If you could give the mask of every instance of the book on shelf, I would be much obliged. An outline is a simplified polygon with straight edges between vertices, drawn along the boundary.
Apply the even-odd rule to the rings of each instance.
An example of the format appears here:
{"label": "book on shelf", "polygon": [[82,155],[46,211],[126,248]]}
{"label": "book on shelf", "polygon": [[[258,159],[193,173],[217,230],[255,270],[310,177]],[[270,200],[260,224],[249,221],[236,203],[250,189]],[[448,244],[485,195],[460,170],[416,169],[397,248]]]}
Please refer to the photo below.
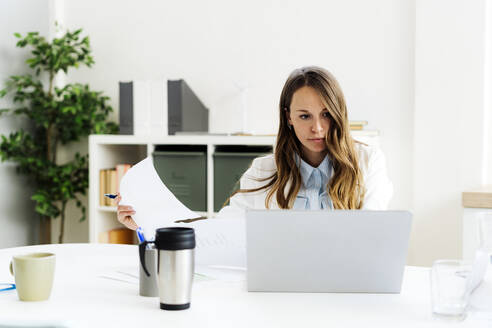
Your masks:
{"label": "book on shelf", "polygon": [[[117,170],[113,169],[108,170],[108,171],[106,183],[107,183],[106,187],[110,186],[107,193],[114,194],[118,193],[117,184],[117,178],[116,171]],[[114,200],[109,198],[105,197],[106,201],[106,206],[112,206]]]}
{"label": "book on shelf", "polygon": [[349,121],[350,129],[351,130],[363,130],[363,127],[369,123],[366,121]]}
{"label": "book on shelf", "polygon": [[103,202],[100,204],[103,206],[111,206],[111,201],[109,198],[105,197],[104,198],[104,194],[109,193],[113,193],[113,190],[111,190],[111,169],[104,169],[102,175],[102,181],[101,179],[100,183],[102,186],[102,190],[103,198],[102,196]]}
{"label": "book on shelf", "polygon": [[108,202],[107,196],[106,198],[103,194],[110,193],[109,183],[110,172],[109,174],[110,169],[101,169],[99,173],[100,173],[99,185],[100,197],[99,195],[100,203],[99,201],[100,206],[107,206]]}
{"label": "book on shelf", "polygon": [[99,243],[122,244],[136,244],[136,235],[134,231],[127,228],[116,228],[110,230],[99,233],[98,240]]}
{"label": "book on shelf", "polygon": [[99,194],[100,192],[99,201],[100,206],[115,206],[114,200],[106,197],[105,198],[104,194],[116,194],[119,190],[119,184],[122,178],[126,172],[130,169],[131,165],[129,164],[118,164],[115,168],[105,169],[101,169],[99,173]]}
{"label": "book on shelf", "polygon": [[99,173],[99,204],[102,206],[106,205],[105,204],[105,199],[106,197],[104,196],[105,190],[105,170],[100,170]]}

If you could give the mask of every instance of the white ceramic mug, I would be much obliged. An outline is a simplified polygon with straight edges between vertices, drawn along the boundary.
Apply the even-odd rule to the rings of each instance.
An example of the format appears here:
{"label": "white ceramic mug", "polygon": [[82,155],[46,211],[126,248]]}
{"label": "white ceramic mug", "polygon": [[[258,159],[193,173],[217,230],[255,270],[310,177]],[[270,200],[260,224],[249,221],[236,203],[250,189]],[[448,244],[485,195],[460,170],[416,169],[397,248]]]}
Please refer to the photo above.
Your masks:
{"label": "white ceramic mug", "polygon": [[31,254],[15,255],[10,264],[10,272],[15,278],[15,282],[18,296],[21,301],[38,301],[47,300],[51,293],[54,277],[56,255],[52,253],[29,253]]}

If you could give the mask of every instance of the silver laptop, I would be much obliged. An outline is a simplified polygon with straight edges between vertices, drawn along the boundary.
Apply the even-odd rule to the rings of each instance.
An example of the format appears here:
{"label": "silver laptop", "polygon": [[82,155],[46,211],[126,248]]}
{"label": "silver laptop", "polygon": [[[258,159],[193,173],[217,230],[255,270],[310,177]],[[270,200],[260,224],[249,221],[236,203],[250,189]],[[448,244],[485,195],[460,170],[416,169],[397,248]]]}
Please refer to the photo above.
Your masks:
{"label": "silver laptop", "polygon": [[400,293],[402,280],[407,254],[412,215],[405,211],[352,211],[348,210],[326,211],[266,210],[247,210],[246,215],[247,269],[247,279],[248,291],[285,292],[330,292],[371,293]]}

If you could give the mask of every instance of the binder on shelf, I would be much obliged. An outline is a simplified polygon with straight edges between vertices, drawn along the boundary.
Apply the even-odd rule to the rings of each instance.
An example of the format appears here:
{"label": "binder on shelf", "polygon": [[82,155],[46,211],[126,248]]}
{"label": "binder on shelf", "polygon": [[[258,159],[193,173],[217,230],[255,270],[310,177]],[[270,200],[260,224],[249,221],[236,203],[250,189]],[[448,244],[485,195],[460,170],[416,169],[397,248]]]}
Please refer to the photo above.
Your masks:
{"label": "binder on shelf", "polygon": [[183,79],[178,80],[172,80],[168,81],[168,129],[169,135],[173,135],[177,132],[185,131],[188,132],[208,132],[209,124],[209,111],[200,100],[193,91]]}
{"label": "binder on shelf", "polygon": [[157,79],[159,80],[142,80],[119,83],[120,113],[120,134],[132,134],[138,136],[149,136],[160,137],[174,134],[178,132],[208,132],[209,111],[183,79],[177,80]]}
{"label": "binder on shelf", "polygon": [[155,137],[160,137],[168,135],[168,105],[167,107],[168,92],[167,79],[162,79],[160,80],[154,80],[150,81],[150,134]]}
{"label": "binder on shelf", "polygon": [[120,134],[127,134],[139,136],[167,136],[167,79],[160,79],[158,80],[140,80],[128,82],[119,82],[120,103],[119,112],[120,122]]}
{"label": "binder on shelf", "polygon": [[151,122],[150,113],[150,81],[133,81],[133,93],[134,125],[134,135],[139,136],[146,136],[150,135],[150,120]]}
{"label": "binder on shelf", "polygon": [[119,134],[126,135],[132,135],[134,131],[133,130],[133,82],[119,82]]}

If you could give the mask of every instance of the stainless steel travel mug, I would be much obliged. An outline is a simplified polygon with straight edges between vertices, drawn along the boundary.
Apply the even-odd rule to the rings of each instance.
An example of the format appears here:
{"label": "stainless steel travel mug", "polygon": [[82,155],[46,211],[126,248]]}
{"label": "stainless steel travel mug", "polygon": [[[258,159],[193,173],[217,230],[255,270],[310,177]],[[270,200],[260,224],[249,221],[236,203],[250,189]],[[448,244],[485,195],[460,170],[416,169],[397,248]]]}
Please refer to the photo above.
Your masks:
{"label": "stainless steel travel mug", "polygon": [[157,251],[153,245],[149,245],[145,250],[145,261],[149,275],[146,274],[141,264],[140,263],[139,282],[139,295],[149,297],[155,297],[159,296],[159,293],[157,281]]}
{"label": "stainless steel travel mug", "polygon": [[[190,307],[194,268],[195,233],[193,228],[177,227],[172,227],[168,228],[161,228],[156,230],[155,247],[157,250],[157,281],[159,290],[160,304],[160,308],[166,310],[182,310]],[[144,271],[148,272],[145,265],[143,253],[148,242],[144,242],[139,245],[140,251],[140,257]]]}

